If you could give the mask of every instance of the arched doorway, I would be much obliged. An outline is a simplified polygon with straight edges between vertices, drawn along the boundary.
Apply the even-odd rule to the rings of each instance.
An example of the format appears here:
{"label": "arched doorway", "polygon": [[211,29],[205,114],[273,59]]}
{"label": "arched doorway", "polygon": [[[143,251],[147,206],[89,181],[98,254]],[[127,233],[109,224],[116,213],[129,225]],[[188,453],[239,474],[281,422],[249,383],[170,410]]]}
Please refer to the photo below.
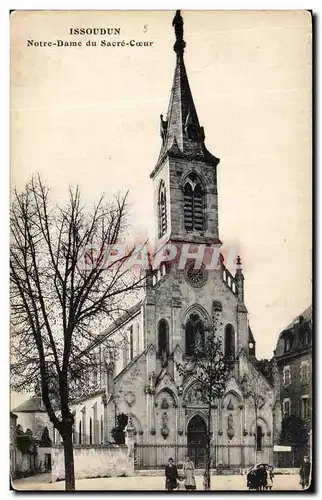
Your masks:
{"label": "arched doorway", "polygon": [[203,468],[205,465],[205,456],[207,441],[207,429],[206,424],[203,418],[199,415],[195,415],[189,422],[187,430],[188,455],[193,461],[196,468]]}

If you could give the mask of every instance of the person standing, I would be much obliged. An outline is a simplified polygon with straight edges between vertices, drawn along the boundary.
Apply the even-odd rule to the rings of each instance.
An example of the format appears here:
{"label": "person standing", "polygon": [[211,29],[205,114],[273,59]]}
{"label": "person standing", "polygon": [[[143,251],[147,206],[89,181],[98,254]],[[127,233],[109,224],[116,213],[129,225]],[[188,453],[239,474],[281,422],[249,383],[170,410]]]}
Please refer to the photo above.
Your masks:
{"label": "person standing", "polygon": [[304,456],[304,461],[301,466],[300,471],[300,483],[303,489],[307,488],[310,484],[311,464],[309,460],[308,456]]}
{"label": "person standing", "polygon": [[186,457],[185,462],[183,466],[183,470],[185,478],[184,485],[185,483],[185,489],[188,491],[195,490],[196,488],[195,478],[194,471],[194,465],[190,458],[191,457]]}
{"label": "person standing", "polygon": [[273,485],[273,479],[274,477],[273,468],[272,466],[268,466],[267,473],[267,478],[266,482],[267,484],[266,489],[270,490],[271,492]]}
{"label": "person standing", "polygon": [[166,482],[165,486],[167,491],[172,491],[178,487],[177,478],[178,480],[178,473],[176,465],[174,465],[173,460],[172,458],[169,458],[168,463],[165,468],[165,472]]}
{"label": "person standing", "polygon": [[267,472],[264,464],[262,463],[258,465],[257,472],[259,490],[265,490],[267,485]]}

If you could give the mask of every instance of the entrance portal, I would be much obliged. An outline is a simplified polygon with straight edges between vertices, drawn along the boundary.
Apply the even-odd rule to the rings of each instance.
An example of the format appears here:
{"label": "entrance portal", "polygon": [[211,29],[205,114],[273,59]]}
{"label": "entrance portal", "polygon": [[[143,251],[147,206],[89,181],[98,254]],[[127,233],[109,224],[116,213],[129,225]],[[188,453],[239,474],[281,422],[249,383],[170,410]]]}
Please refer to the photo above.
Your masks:
{"label": "entrance portal", "polygon": [[195,468],[204,468],[205,466],[206,449],[207,443],[207,429],[206,424],[204,420],[201,416],[197,415],[190,420],[188,425],[187,434],[188,450],[188,454],[192,461],[194,462]]}

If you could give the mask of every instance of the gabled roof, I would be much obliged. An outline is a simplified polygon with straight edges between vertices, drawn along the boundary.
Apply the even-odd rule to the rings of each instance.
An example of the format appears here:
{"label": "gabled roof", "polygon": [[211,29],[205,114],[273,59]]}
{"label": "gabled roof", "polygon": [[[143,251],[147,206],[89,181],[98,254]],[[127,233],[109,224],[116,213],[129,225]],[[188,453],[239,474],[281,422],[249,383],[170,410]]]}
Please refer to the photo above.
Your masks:
{"label": "gabled roof", "polygon": [[105,331],[98,335],[96,337],[88,348],[89,349],[93,348],[94,346],[99,344],[114,331],[135,316],[141,309],[142,301],[140,301],[130,308],[113,322],[111,323]]}
{"label": "gabled roof", "polygon": [[33,412],[46,412],[44,405],[40,396],[33,396],[26,401],[24,402],[13,410],[15,413],[19,413],[26,412],[26,413]]}
{"label": "gabled roof", "polygon": [[129,371],[129,370],[141,357],[147,353],[147,349],[144,349],[142,352],[137,355],[114,377],[114,383],[120,379],[125,373]]}
{"label": "gabled roof", "polygon": [[254,356],[250,356],[244,348],[241,348],[239,354],[238,353],[238,358],[244,356],[257,372],[262,376],[264,381],[267,383],[270,388],[273,388],[273,384],[272,384],[258,367],[259,360]]}
{"label": "gabled roof", "polygon": [[248,328],[248,342],[251,343],[255,344],[256,343],[251,329],[249,325]]}

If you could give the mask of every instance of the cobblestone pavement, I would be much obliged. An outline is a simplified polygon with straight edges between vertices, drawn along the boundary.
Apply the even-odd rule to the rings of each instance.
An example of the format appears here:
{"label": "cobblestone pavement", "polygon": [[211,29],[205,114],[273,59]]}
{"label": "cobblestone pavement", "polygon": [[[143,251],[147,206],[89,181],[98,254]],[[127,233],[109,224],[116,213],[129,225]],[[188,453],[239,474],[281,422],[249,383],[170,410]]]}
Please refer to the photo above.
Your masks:
{"label": "cobblestone pavement", "polygon": [[[138,477],[126,477],[81,479],[76,481],[76,490],[80,491],[83,490],[91,491],[96,490],[110,490],[117,491],[140,490],[138,491],[147,490],[153,491],[160,490],[164,490],[164,478],[160,476],[155,477],[140,476]],[[49,483],[51,477],[47,474],[16,480],[12,483],[15,490],[45,490],[49,491],[64,490],[65,485],[63,481],[53,483]],[[234,475],[232,476],[212,476],[212,490],[216,491],[231,490],[239,491],[246,490],[246,476]],[[287,490],[300,490],[299,479],[299,475],[276,475],[274,481],[274,490],[284,491]],[[196,479],[197,490],[203,490],[201,476],[197,476]]]}

